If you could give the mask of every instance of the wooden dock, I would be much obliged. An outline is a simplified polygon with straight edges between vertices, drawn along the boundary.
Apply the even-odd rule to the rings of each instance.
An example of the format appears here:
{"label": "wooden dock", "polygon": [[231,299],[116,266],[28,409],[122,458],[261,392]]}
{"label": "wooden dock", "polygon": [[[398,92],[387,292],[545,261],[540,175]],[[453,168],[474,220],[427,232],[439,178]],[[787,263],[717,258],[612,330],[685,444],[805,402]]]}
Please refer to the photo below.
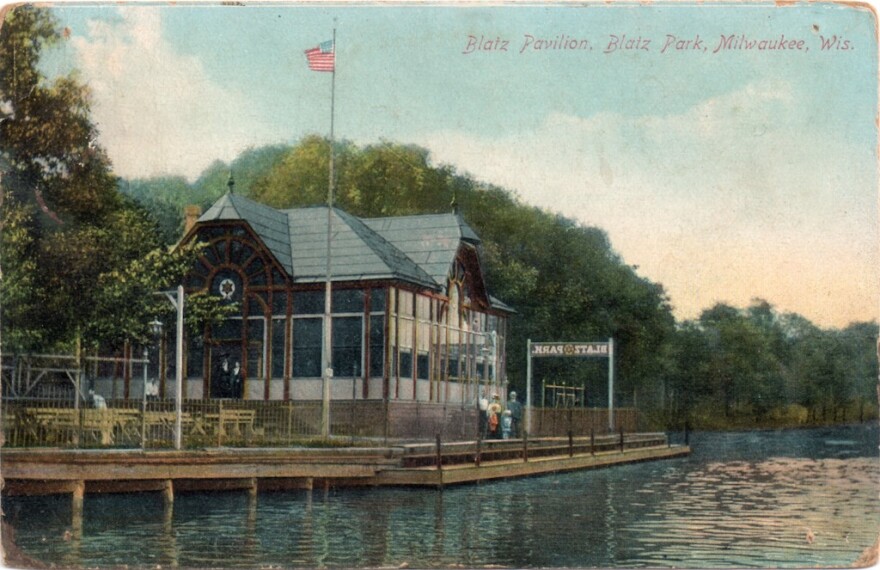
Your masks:
{"label": "wooden dock", "polygon": [[532,440],[463,441],[435,444],[425,443],[370,447],[296,448],[225,448],[176,451],[24,449],[4,449],[0,455],[0,471],[4,479],[4,495],[70,493],[79,501],[86,493],[162,491],[167,500],[173,500],[174,493],[195,490],[245,489],[251,492],[297,488],[360,486],[410,486],[437,487],[592,468],[685,456],[691,452],[688,446],[669,446],[665,434],[627,434],[580,438],[543,438]]}

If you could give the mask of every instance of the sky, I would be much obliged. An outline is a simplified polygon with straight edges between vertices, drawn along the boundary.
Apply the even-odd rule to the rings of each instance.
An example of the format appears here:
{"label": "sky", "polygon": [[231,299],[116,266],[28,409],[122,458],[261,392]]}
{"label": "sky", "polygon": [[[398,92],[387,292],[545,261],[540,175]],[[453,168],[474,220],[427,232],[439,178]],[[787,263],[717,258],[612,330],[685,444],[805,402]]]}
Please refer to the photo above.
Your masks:
{"label": "sky", "polygon": [[606,230],[615,251],[643,277],[664,284],[678,319],[693,318],[719,301],[743,308],[759,296],[783,311],[800,313],[822,327],[835,327],[878,318],[880,291],[877,174],[877,51],[874,14],[866,8],[816,3],[785,6],[739,3],[423,4],[126,4],[61,4],[52,9],[70,36],[43,61],[49,75],[74,71],[93,91],[92,115],[118,175],[131,178],[178,173],[192,180],[214,160],[230,161],[244,149],[329,133],[331,74],[308,71],[303,51],[331,38],[336,26],[335,135],[362,145],[387,140],[429,148],[434,161],[513,191],[522,201]]}

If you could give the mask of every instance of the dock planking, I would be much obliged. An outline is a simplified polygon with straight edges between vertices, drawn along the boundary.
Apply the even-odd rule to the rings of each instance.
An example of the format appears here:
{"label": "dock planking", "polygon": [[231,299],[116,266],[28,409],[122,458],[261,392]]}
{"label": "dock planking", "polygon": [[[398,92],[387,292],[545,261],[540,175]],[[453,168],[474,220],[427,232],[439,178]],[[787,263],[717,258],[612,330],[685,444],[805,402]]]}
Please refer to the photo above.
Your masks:
{"label": "dock planking", "polygon": [[325,487],[404,486],[441,488],[445,486],[613,466],[619,464],[681,457],[690,454],[689,446],[670,446],[664,434],[627,434],[625,443],[615,435],[592,438],[543,438],[531,440],[455,441],[440,444],[422,443],[374,447],[264,449],[258,448],[224,448],[175,451],[27,449],[5,450],[0,457],[0,470],[4,479],[4,495],[21,495],[69,493],[106,493],[164,491],[172,498],[174,492],[244,489],[254,492],[287,489],[310,489],[317,485]]}

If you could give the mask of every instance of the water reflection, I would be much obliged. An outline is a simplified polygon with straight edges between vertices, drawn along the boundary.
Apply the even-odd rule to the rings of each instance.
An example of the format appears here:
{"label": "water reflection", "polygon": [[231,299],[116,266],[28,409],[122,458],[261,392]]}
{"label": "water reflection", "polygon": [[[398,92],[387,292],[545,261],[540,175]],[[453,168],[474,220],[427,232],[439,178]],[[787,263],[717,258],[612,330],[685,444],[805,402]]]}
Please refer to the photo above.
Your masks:
{"label": "water reflection", "polygon": [[166,566],[177,567],[179,566],[177,541],[173,526],[174,507],[172,501],[163,501],[162,539],[161,542],[163,558],[159,563]]}
{"label": "water reflection", "polygon": [[[520,567],[585,566],[662,567],[788,567],[850,565],[875,538],[880,525],[877,460],[877,428],[873,427],[737,434],[694,434],[695,451],[691,458],[453,488],[444,490],[390,489],[311,490],[268,493],[226,492],[176,495],[174,504],[164,504],[159,494],[88,496],[78,524],[68,497],[15,498],[5,508],[25,552],[57,564],[110,567],[125,564],[194,567],[286,567],[419,566],[423,567],[496,565]],[[70,540],[60,538],[69,530]]]}

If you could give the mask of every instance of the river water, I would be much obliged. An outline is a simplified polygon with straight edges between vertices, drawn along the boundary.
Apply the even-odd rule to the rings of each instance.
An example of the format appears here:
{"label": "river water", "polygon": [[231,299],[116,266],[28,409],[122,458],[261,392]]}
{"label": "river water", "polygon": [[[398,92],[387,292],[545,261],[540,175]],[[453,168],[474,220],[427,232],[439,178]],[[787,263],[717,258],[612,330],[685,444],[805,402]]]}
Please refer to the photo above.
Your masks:
{"label": "river water", "polygon": [[880,522],[878,431],[876,424],[822,429],[691,434],[691,457],[436,490],[402,489],[351,489],[262,493],[253,501],[243,492],[178,494],[172,511],[164,509],[160,494],[86,495],[81,528],[71,525],[71,502],[68,496],[13,498],[4,501],[3,510],[16,529],[18,545],[30,556],[64,566],[299,567],[399,566],[405,563],[412,567],[480,566],[541,567],[820,567],[850,565],[877,538]]}

